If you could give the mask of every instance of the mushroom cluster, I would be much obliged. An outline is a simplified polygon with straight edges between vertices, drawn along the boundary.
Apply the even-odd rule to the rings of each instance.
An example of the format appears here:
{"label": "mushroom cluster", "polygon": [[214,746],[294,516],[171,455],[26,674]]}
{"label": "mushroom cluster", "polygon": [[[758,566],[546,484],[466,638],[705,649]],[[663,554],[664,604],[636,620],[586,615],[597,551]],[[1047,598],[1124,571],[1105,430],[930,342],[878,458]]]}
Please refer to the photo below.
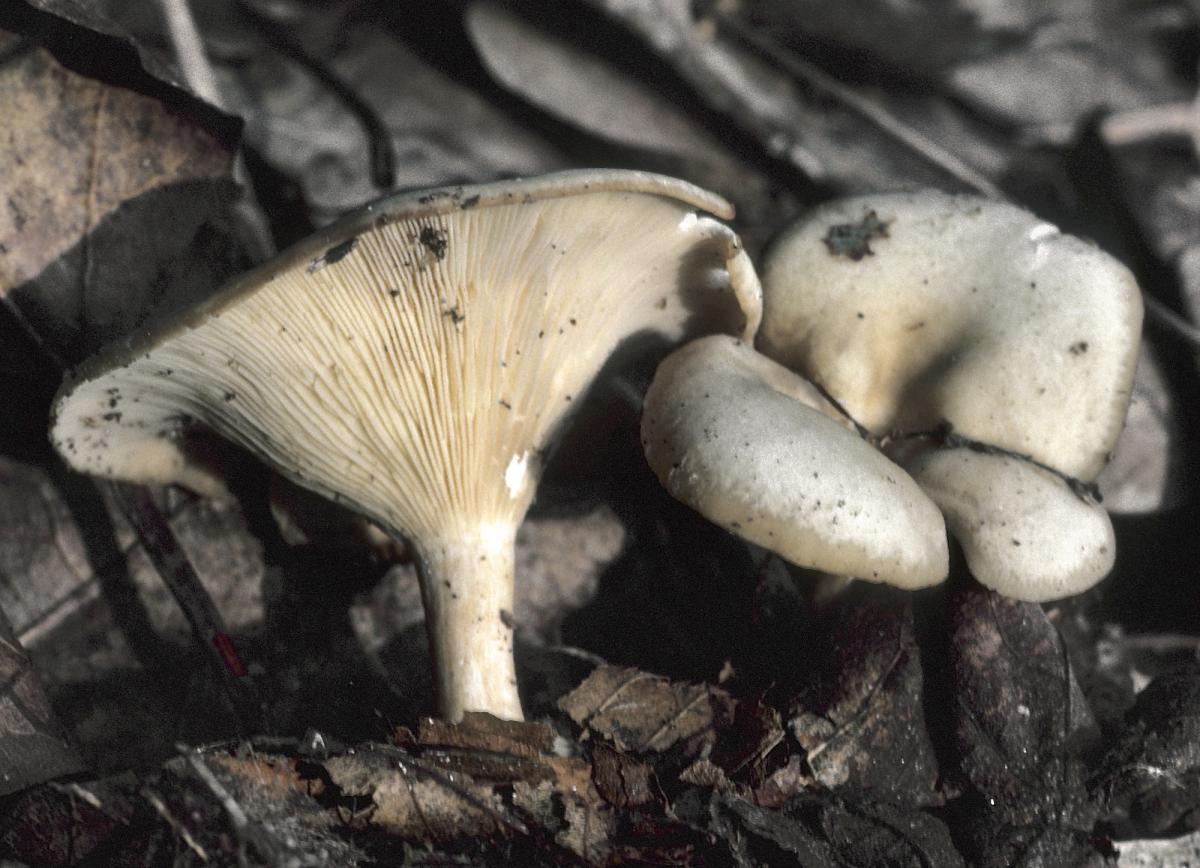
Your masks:
{"label": "mushroom cluster", "polygon": [[646,397],[641,434],[648,461],[671,493],[723,526],[808,568],[911,588],[937,584],[949,570],[947,530],[959,540],[974,576],[1003,593],[1033,601],[1081,591],[1107,573],[1114,556],[1112,528],[1091,484],[1120,434],[1131,388],[1141,320],[1140,296],[1128,271],[1106,255],[1009,205],[930,192],[843,200],[817,209],[782,235],[767,260],[763,287],[733,230],[700,211],[729,219],[733,209],[721,198],[682,181],[638,172],[594,170],[505,183],[398,195],[368,206],[236,281],[195,309],[142,329],[70,372],[54,404],[50,439],[73,468],[139,483],[177,483],[210,495],[226,489],[193,435],[212,430],[268,463],[290,480],[348,506],[414,545],[442,715],[454,721],[470,710],[521,719],[513,656],[514,541],[547,455],[572,408],[617,347],[646,334],[677,341],[705,334],[664,360]]}
{"label": "mushroom cluster", "polygon": [[[1115,555],[1112,527],[1093,483],[1116,444],[1129,402],[1140,336],[1141,298],[1130,272],[1107,254],[1012,205],[927,191],[851,198],[820,206],[782,235],[767,256],[763,277],[764,311],[758,349],[789,370],[714,338],[665,360],[647,396],[642,438],[649,462],[670,492],[718,523],[806,567],[909,587],[937,582],[947,572],[941,515],[978,581],[1009,596],[1038,602],[1080,592],[1108,574]],[[843,424],[818,436],[819,413]],[[840,443],[846,438],[872,443],[880,452]]]}
{"label": "mushroom cluster", "polygon": [[209,429],[241,446],[299,484],[349,506],[415,547],[442,715],[454,721],[470,710],[521,719],[513,659],[514,535],[533,498],[543,460],[563,421],[618,344],[645,333],[677,340],[716,330],[751,336],[758,326],[762,300],[757,278],[734,232],[701,211],[729,218],[733,210],[723,199],[682,181],[638,172],[596,170],[563,173],[536,179],[395,196],[368,206],[236,281],[198,308],[137,332],[70,373],[54,404],[50,439],[70,464],[80,471],[140,483],[178,483],[209,495],[224,490],[220,476],[190,449],[194,429]]}

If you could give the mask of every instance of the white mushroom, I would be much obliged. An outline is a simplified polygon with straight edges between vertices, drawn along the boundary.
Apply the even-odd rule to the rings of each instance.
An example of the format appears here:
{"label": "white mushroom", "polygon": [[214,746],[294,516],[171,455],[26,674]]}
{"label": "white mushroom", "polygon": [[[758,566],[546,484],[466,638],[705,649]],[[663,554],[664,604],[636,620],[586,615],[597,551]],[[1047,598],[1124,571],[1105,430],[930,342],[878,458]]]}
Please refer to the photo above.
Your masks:
{"label": "white mushroom", "polygon": [[1026,461],[1002,455],[985,454],[962,448],[923,450],[906,465],[918,483],[944,513],[948,530],[959,540],[971,572],[979,582],[1008,596],[1029,601],[1046,601],[1083,592],[1112,569],[1116,551],[1113,527],[1105,509],[1073,494],[1058,477]]}
{"label": "white mushroom", "polygon": [[51,440],[73,467],[86,472],[140,482],[177,482],[202,492],[220,491],[221,481],[187,452],[187,433],[194,424],[210,428],[249,450],[297,483],[351,506],[389,531],[412,540],[418,555],[442,713],[453,720],[470,710],[521,718],[512,657],[514,534],[534,496],[543,458],[560,424],[619,342],[648,330],[672,339],[720,327],[751,335],[757,326],[760,301],[757,279],[733,232],[695,209],[731,217],[726,201],[682,181],[633,171],[568,172],[538,179],[397,196],[369,206],[233,283],[199,309],[131,337],[86,363],[68,379],[55,402]]}
{"label": "white mushroom", "polygon": [[660,363],[645,400],[641,438],[649,464],[670,493],[717,524],[776,553],[797,565],[911,589],[941,582],[948,572],[948,550],[942,516],[909,475],[867,442],[829,417],[834,412],[811,384],[736,339],[716,335],[691,342]]}
{"label": "white mushroom", "polygon": [[[1111,529],[1093,506],[1079,500],[1108,459],[1124,423],[1136,365],[1142,313],[1139,291],[1129,270],[1103,252],[1016,207],[987,200],[927,192],[857,197],[820,206],[780,237],[764,268],[764,320],[759,343],[763,352],[814,381],[880,443],[924,433],[923,447],[960,446],[955,458],[932,456],[910,443],[893,451],[946,512],[948,525],[962,543],[973,574],[1007,595],[1036,600],[1081,590],[1103,577],[1112,563]],[[996,521],[1011,521],[1020,513],[1030,545],[1002,560]],[[1070,530],[1055,527],[1070,515],[1084,523]],[[1046,526],[1041,534],[1030,530],[1038,521]]]}

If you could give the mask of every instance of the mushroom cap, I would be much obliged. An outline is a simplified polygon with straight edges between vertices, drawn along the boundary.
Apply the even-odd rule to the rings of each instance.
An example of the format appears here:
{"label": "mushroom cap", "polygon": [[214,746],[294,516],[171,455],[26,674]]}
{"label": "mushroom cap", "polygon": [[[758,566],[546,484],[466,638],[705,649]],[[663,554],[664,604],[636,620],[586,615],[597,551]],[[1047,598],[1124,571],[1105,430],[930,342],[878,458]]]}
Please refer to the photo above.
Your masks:
{"label": "mushroom cap", "polygon": [[769,253],[764,270],[764,320],[758,346],[762,352],[823,386],[857,421],[877,433],[928,430],[947,420],[963,436],[1026,455],[1067,474],[1088,481],[1101,470],[1123,426],[1136,364],[1142,314],[1140,294],[1131,273],[1111,256],[1016,207],[979,198],[926,191],[848,198],[820,206],[781,235]]}
{"label": "mushroom cap", "polygon": [[661,362],[645,400],[641,438],[648,462],[669,493],[720,526],[801,566],[912,589],[943,581],[949,569],[945,525],[940,512],[902,468],[825,413],[832,412],[811,384],[732,337],[713,336],[690,342]]}
{"label": "mushroom cap", "polygon": [[1045,601],[1080,593],[1104,578],[1113,566],[1116,548],[1113,527],[1105,509],[1078,497],[1057,477],[1025,460],[959,448],[924,450],[905,465],[924,490],[942,510],[949,529],[961,544],[969,569],[979,582],[1006,596],[1028,601]]}
{"label": "mushroom cap", "polygon": [[515,526],[533,496],[540,460],[558,426],[619,341],[649,330],[676,341],[686,334],[724,327],[754,333],[760,306],[757,279],[733,232],[695,209],[731,216],[725,200],[682,181],[639,172],[590,170],[526,180],[398,195],[367,206],[235,281],[198,308],[139,331],[69,374],[53,406],[51,440],[70,465],[84,472],[137,482],[180,483],[204,493],[220,491],[221,481],[188,452],[186,435],[195,423],[211,429],[248,449],[294,481],[353,507],[392,532],[415,538],[453,533],[457,521],[478,528]]}

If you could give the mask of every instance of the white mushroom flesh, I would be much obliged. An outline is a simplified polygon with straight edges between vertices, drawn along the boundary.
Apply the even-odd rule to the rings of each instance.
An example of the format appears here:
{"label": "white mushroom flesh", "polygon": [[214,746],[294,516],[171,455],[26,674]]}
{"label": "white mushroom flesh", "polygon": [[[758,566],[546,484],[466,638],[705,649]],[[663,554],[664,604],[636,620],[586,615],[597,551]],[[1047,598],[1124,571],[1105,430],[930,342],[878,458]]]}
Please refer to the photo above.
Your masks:
{"label": "white mushroom flesh", "polygon": [[961,449],[923,451],[905,465],[943,512],[949,529],[960,543],[969,569],[979,582],[1009,597],[1031,601],[1051,600],[1082,592],[1104,578],[1113,567],[1116,539],[1106,510],[1075,495],[1060,478],[1026,461]]}
{"label": "white mushroom flesh", "polygon": [[1070,476],[1089,481],[1101,470],[1122,428],[1134,377],[1142,315],[1139,291],[1129,271],[1109,255],[1018,208],[988,200],[926,192],[850,198],[819,207],[785,233],[770,252],[764,271],[764,319],[759,346],[765,354],[821,384],[858,422],[875,432],[931,429],[945,419],[963,436],[1031,457]]}
{"label": "white mushroom flesh", "polygon": [[720,526],[777,553],[797,565],[907,588],[924,587],[944,580],[948,569],[948,553],[943,516],[907,473],[858,436],[824,414],[833,412],[812,385],[732,337],[716,336],[695,340],[662,361],[645,399],[641,439],[650,465],[670,493]]}

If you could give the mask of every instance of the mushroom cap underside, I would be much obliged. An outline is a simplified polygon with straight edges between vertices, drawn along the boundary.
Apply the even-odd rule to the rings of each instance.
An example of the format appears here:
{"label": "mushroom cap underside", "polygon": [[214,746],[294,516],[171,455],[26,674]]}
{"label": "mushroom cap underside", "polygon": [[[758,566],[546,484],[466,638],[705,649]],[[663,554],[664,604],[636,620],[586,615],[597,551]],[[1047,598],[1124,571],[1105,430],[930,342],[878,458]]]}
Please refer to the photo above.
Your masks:
{"label": "mushroom cap underside", "polygon": [[757,325],[758,281],[732,230],[694,211],[699,206],[727,214],[725,201],[681,181],[635,172],[595,171],[395,197],[368,207],[235,282],[199,308],[146,329],[88,361],[68,378],[55,401],[50,439],[74,468],[90,473],[138,482],[178,482],[202,491],[218,491],[221,482],[183,449],[186,432],[198,422],[250,450],[296,482],[351,505],[393,532],[409,536],[447,530],[446,523],[469,515],[472,527],[515,525],[531,500],[542,454],[556,428],[617,344],[632,336],[651,331],[670,338],[723,328],[737,332]]}
{"label": "mushroom cap underside", "polygon": [[647,395],[643,413],[642,439],[648,462],[670,493],[717,524],[802,566],[907,588],[923,587],[942,581],[948,572],[948,553],[943,516],[909,476],[873,447],[824,413],[830,412],[813,386],[733,337],[714,336],[691,342],[662,361]]}
{"label": "mushroom cap underside", "polygon": [[764,266],[764,320],[758,346],[769,356],[821,384],[859,423],[876,432],[929,430],[946,421],[966,437],[1029,456],[1070,475],[1089,481],[1101,470],[1123,426],[1135,370],[1142,315],[1140,293],[1130,272],[1109,255],[1016,207],[979,198],[924,192],[846,198],[817,208],[778,239]]}

